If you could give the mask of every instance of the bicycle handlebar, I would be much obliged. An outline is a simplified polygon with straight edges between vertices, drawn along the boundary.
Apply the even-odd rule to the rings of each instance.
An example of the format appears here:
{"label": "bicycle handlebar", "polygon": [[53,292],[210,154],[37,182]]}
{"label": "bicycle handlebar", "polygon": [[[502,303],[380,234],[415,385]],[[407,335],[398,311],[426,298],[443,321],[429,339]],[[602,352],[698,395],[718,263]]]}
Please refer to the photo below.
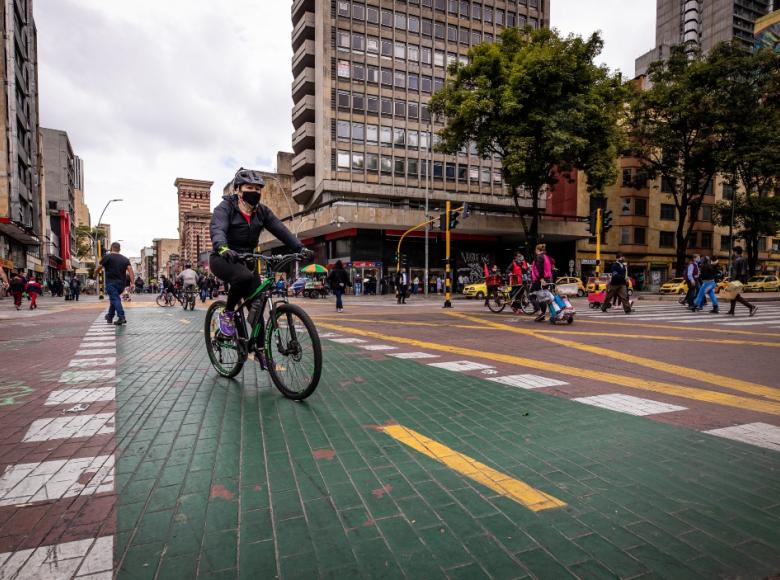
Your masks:
{"label": "bicycle handlebar", "polygon": [[255,253],[239,253],[238,255],[239,259],[244,260],[255,259],[264,262],[269,268],[277,270],[290,263],[295,262],[300,262],[309,259],[311,255],[309,252],[297,252],[299,253],[273,255],[269,256]]}

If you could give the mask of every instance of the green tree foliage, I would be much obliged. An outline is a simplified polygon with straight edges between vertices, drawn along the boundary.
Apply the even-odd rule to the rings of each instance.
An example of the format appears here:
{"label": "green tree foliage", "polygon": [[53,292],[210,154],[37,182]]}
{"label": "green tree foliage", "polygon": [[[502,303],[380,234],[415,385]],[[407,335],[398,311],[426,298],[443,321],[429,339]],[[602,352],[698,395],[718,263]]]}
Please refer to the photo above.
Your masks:
{"label": "green tree foliage", "polygon": [[91,228],[87,226],[77,226],[75,234],[76,240],[76,245],[75,252],[78,259],[82,260],[94,257],[94,239],[103,240],[105,236],[105,231],[101,228]]}
{"label": "green tree foliage", "polygon": [[670,197],[677,210],[678,222],[676,232],[676,269],[679,276],[685,267],[688,242],[697,220],[704,196],[714,184],[714,179],[720,168],[722,150],[720,116],[715,104],[718,81],[708,61],[698,53],[692,53],[683,46],[673,47],[669,59],[651,65],[649,75],[651,86],[645,90],[636,90],[630,106],[630,142],[632,151],[639,159],[644,170],[650,178],[662,177],[663,185],[661,195]]}
{"label": "green tree foliage", "polygon": [[[735,196],[733,201],[734,237],[744,241],[750,276],[755,273],[758,260],[759,248],[759,242],[762,237],[776,235],[780,228],[780,196],[768,196],[742,194]],[[713,217],[715,224],[722,226],[729,226],[732,218],[732,201],[723,201],[717,203],[714,208]]]}
{"label": "green tree foliage", "polygon": [[[545,29],[520,31],[509,27],[503,31],[498,42],[478,45],[469,50],[469,64],[454,63],[444,88],[433,96],[431,105],[433,113],[444,117],[447,126],[439,132],[441,138],[440,151],[452,154],[472,142],[483,159],[496,155],[502,160],[504,180],[520,217],[528,245],[532,247],[537,243],[540,214],[540,197],[548,186],[556,184],[562,175],[576,168],[587,173],[589,191],[598,195],[617,178],[616,158],[624,137],[619,125],[624,109],[624,92],[620,77],[593,63],[604,45],[597,33],[586,39],[574,36],[563,38],[555,31]],[[530,196],[530,207],[521,204],[521,195]]]}

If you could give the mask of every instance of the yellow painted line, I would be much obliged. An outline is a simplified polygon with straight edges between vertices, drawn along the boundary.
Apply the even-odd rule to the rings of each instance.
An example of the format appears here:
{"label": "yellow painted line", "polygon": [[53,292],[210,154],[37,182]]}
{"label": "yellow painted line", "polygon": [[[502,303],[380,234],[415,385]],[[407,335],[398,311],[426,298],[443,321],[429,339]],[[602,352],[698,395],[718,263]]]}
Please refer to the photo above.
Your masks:
{"label": "yellow painted line", "polygon": [[623,387],[659,393],[682,398],[780,416],[780,403],[763,399],[754,399],[721,392],[634,377],[563,365],[557,363],[499,353],[481,351],[474,349],[430,342],[407,337],[394,336],[356,328],[320,322],[321,327],[340,332],[379,339],[385,341],[464,356],[473,357],[585,379],[594,380]]}
{"label": "yellow painted line", "polygon": [[[568,326],[560,330],[540,329],[535,329],[534,332],[544,334],[579,335],[583,336],[604,337],[629,338],[641,340],[653,340],[677,342],[687,342],[692,339],[688,336],[650,335],[605,332],[599,331],[577,331]],[[459,328],[471,330],[492,330],[483,324],[444,325],[440,323],[416,322],[405,322],[382,319],[363,319],[353,318],[345,319],[341,317],[313,316],[314,321],[341,321],[372,324],[381,324],[385,326],[409,326],[428,327],[445,329],[450,328]],[[695,338],[696,342],[703,343],[729,345],[758,346],[780,348],[780,342],[753,341],[744,339]]]}
{"label": "yellow painted line", "polygon": [[468,456],[458,452],[415,431],[401,425],[382,426],[382,431],[386,433],[398,441],[435,460],[445,465],[451,469],[479,483],[501,495],[517,502],[535,512],[555,508],[566,507],[566,503],[517,479],[496,470]]}
{"label": "yellow painted line", "polygon": [[764,336],[769,337],[780,337],[780,333],[765,333],[745,330],[717,329],[706,327],[698,327],[689,325],[681,326],[657,324],[646,324],[638,322],[633,323],[625,322],[614,322],[606,320],[601,321],[591,320],[585,320],[578,318],[576,323],[581,324],[612,325],[613,326],[629,326],[633,328],[645,328],[684,331],[690,336],[691,332],[716,333],[734,335],[736,334],[741,335]]}
{"label": "yellow painted line", "polygon": [[604,357],[618,360],[703,382],[758,396],[761,396],[780,401],[780,389],[692,368],[621,352],[616,350],[540,334],[532,330],[519,328],[455,312],[447,312],[448,315],[472,322],[484,324],[492,328],[536,338],[542,340]]}

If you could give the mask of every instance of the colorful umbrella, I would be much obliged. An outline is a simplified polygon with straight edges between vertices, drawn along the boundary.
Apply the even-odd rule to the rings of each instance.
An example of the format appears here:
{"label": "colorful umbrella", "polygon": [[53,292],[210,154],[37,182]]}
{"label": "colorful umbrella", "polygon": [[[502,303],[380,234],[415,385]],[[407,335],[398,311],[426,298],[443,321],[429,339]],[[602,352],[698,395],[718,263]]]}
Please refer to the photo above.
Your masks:
{"label": "colorful umbrella", "polygon": [[307,273],[326,273],[329,271],[324,267],[317,264],[311,264],[299,270],[302,272]]}

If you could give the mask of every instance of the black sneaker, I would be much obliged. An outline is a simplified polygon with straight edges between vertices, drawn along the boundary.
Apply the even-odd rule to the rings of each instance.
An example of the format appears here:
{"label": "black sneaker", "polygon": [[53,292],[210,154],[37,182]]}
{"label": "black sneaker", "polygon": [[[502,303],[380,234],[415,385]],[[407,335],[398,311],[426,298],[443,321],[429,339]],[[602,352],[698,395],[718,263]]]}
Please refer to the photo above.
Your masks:
{"label": "black sneaker", "polygon": [[719,310],[717,309],[713,309],[709,311],[709,313],[714,314],[719,314]]}
{"label": "black sneaker", "polygon": [[114,325],[119,326],[127,324],[127,322],[125,318],[119,317],[114,323]]}
{"label": "black sneaker", "polygon": [[105,316],[104,318],[108,324],[113,324],[113,318],[111,317]]}
{"label": "black sneaker", "polygon": [[540,314],[533,320],[536,322],[544,322],[545,318],[545,314]]}
{"label": "black sneaker", "polygon": [[752,306],[750,310],[749,316],[751,317],[754,316],[758,309],[758,307],[756,306]]}

